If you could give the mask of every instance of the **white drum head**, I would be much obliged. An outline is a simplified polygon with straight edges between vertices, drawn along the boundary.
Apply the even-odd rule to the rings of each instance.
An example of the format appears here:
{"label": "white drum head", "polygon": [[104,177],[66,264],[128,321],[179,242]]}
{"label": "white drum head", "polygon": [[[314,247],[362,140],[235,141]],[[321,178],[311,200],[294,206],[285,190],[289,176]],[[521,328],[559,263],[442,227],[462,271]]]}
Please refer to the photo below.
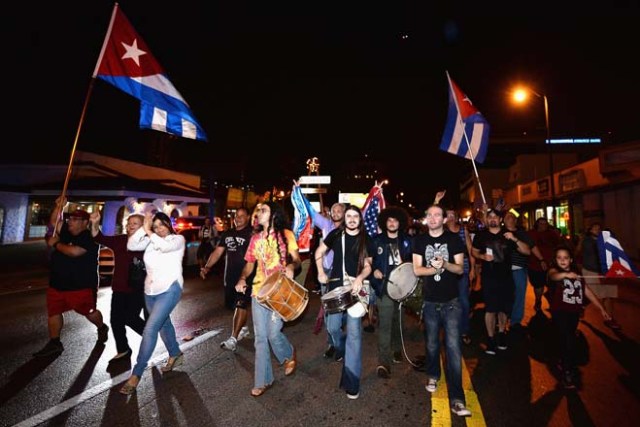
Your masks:
{"label": "white drum head", "polygon": [[387,285],[387,293],[390,298],[398,302],[404,301],[407,298],[414,292],[418,282],[418,278],[413,271],[413,263],[407,262],[398,266],[390,273]]}

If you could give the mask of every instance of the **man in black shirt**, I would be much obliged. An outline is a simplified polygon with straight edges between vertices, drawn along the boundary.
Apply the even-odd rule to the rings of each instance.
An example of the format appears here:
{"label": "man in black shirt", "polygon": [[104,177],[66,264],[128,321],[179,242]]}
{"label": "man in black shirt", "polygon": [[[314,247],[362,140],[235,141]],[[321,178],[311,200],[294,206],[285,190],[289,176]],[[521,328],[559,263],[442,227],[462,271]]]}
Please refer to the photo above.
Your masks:
{"label": "man in black shirt", "polygon": [[426,390],[431,393],[435,392],[440,375],[440,328],[444,329],[445,335],[446,367],[446,376],[448,392],[452,412],[459,416],[470,416],[471,412],[466,407],[464,392],[462,386],[462,360],[460,340],[460,327],[462,308],[459,300],[458,277],[463,274],[464,246],[458,235],[444,229],[445,209],[439,205],[431,205],[426,212],[426,216],[428,232],[415,237],[413,248],[413,267],[415,275],[424,277],[423,298],[423,316],[425,323],[425,336],[427,355],[426,371],[428,376]]}

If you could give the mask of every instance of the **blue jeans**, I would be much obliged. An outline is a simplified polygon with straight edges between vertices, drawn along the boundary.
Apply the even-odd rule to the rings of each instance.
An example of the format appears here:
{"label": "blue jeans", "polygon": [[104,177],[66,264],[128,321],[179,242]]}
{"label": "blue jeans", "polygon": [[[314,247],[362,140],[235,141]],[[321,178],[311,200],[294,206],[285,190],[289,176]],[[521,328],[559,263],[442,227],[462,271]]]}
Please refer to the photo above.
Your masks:
{"label": "blue jeans", "polygon": [[[336,349],[336,355],[345,357],[340,382],[340,387],[350,394],[356,394],[359,392],[361,371],[362,371],[362,327],[361,318],[354,318],[345,311],[327,315],[327,328],[332,340],[332,344]],[[346,336],[342,331],[343,320],[346,320]]]}
{"label": "blue jeans", "polygon": [[292,359],[294,349],[282,331],[283,325],[283,321],[276,313],[257,302],[255,298],[251,305],[254,330],[255,363],[254,370],[254,387],[259,388],[272,384],[274,380],[271,358],[270,346],[279,363],[281,365],[287,360]]}
{"label": "blue jeans", "polygon": [[156,295],[145,295],[145,302],[149,313],[143,333],[139,351],[136,363],[132,371],[132,375],[141,377],[156,347],[158,335],[159,334],[164,344],[168,351],[170,357],[177,357],[181,352],[179,345],[177,341],[174,327],[171,321],[170,314],[177,305],[182,295],[182,288],[176,280],[169,288],[166,292]]}
{"label": "blue jeans", "polygon": [[512,270],[512,274],[514,285],[514,302],[511,314],[511,323],[512,325],[521,323],[524,315],[524,310],[527,280],[527,268],[520,268],[522,269]]}
{"label": "blue jeans", "polygon": [[439,380],[441,375],[440,364],[440,341],[439,336],[440,328],[444,328],[444,334],[446,357],[446,375],[448,394],[451,405],[457,401],[465,403],[464,392],[462,388],[462,362],[460,332],[461,307],[458,298],[444,303],[438,303],[425,301],[423,309],[423,316],[425,323],[425,337],[427,357],[426,371],[429,378]]}
{"label": "blue jeans", "polygon": [[468,273],[464,272],[459,278],[458,281],[459,299],[461,310],[461,316],[460,331],[461,335],[467,335],[469,331],[470,296],[469,279]]}

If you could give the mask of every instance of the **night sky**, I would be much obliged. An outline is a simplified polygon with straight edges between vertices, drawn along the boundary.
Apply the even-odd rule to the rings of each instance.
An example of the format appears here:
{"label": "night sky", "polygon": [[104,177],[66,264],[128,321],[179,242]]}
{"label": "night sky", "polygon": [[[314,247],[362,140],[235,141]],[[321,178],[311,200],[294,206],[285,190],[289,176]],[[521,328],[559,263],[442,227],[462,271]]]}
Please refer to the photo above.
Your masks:
{"label": "night sky", "polygon": [[[627,6],[573,9],[570,13],[543,7],[520,11],[477,4],[472,10],[457,3],[437,7],[427,1],[343,2],[295,1],[172,1],[120,1],[121,9],[144,40],[209,136],[209,143],[169,137],[158,132],[138,130],[139,102],[101,80],[95,82],[77,149],[146,162],[159,144],[166,148],[174,167],[223,179],[231,176],[255,184],[290,184],[290,176],[306,175],[305,160],[315,155],[320,158],[322,174],[330,174],[339,164],[365,156],[385,160],[393,171],[386,178],[421,201],[431,198],[436,188],[453,188],[466,161],[438,150],[448,107],[446,70],[488,120],[494,137],[544,131],[543,105],[539,99],[526,108],[516,108],[508,102],[508,91],[516,81],[528,82],[549,98],[551,136],[604,136],[612,144],[640,138],[640,88],[637,63],[639,8]],[[4,141],[25,152],[24,159],[67,163],[88,89],[114,3],[94,0],[85,2],[48,2],[44,5],[22,4],[2,29],[5,48],[5,111],[10,111]],[[16,160],[4,155],[4,163]]]}

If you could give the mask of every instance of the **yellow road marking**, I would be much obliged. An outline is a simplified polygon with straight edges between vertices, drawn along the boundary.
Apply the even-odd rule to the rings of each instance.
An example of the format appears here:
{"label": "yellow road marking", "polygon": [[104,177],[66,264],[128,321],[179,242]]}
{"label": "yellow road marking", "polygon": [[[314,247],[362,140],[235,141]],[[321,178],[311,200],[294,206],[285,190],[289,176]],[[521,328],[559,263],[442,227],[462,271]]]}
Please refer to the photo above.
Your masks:
{"label": "yellow road marking", "polygon": [[[431,427],[450,427],[452,423],[452,412],[451,412],[445,373],[445,369],[443,365],[443,358],[441,357],[440,363],[442,372],[436,392],[431,394]],[[467,426],[480,427],[486,427],[486,423],[484,417],[478,397],[473,387],[464,359],[462,361],[462,384],[465,395],[466,405],[472,414],[471,417],[464,418]]]}

